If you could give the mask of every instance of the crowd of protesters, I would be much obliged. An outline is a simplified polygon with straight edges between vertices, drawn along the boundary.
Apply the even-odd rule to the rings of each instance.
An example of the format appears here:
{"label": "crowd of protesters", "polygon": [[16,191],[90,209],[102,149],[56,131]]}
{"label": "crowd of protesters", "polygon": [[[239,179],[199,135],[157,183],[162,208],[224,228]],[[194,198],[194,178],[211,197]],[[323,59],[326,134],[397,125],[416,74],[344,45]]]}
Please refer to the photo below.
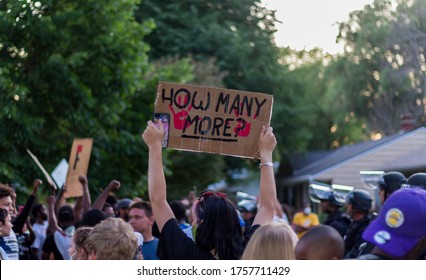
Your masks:
{"label": "crowd of protesters", "polygon": [[32,191],[25,204],[17,209],[16,204],[16,192],[8,184],[0,184],[0,260],[155,260],[216,260],[291,259],[324,260],[355,259],[370,260],[405,259],[426,259],[426,173],[416,173],[407,179],[402,173],[394,171],[384,174],[378,184],[381,206],[377,216],[371,215],[372,199],[368,193],[361,190],[354,190],[348,194],[344,203],[335,199],[332,191],[321,197],[320,210],[327,216],[321,224],[317,214],[312,211],[311,202],[305,201],[303,209],[292,217],[279,202],[277,198],[272,156],[277,143],[271,127],[263,127],[259,136],[260,173],[259,192],[255,202],[236,204],[224,192],[204,191],[197,198],[192,191],[188,198],[168,202],[167,197],[167,184],[163,169],[162,152],[163,126],[149,121],[142,137],[149,150],[148,169],[148,198],[116,198],[114,192],[120,188],[120,182],[113,179],[92,204],[86,175],[78,177],[84,193],[71,204],[65,200],[66,186],[55,195],[49,195],[45,203],[37,200],[37,193],[42,181],[38,179],[34,180]]}

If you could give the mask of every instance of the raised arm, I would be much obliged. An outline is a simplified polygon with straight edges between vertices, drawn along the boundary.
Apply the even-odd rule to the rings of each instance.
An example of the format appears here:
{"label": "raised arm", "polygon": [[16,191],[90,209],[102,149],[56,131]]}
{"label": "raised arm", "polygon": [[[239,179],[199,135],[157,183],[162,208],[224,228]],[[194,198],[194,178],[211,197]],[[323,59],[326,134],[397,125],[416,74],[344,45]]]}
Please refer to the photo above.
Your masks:
{"label": "raised arm", "polygon": [[263,126],[261,130],[259,137],[260,166],[260,187],[258,199],[259,201],[258,212],[253,222],[253,225],[261,225],[266,224],[272,222],[274,216],[276,199],[277,195],[276,190],[274,169],[272,165],[272,155],[275,148],[277,142],[273,133],[272,127],[267,127]]}
{"label": "raised arm", "polygon": [[121,184],[120,182],[116,180],[112,180],[109,184],[102,192],[97,198],[92,207],[93,208],[97,209],[102,210],[105,204],[110,193],[120,188]]}
{"label": "raised arm", "polygon": [[[65,194],[66,190],[67,192],[67,187],[65,184],[58,192],[56,197],[55,198],[54,208],[54,212],[57,216],[60,207],[66,203]],[[51,188],[52,190],[54,189],[52,188]]]}
{"label": "raised arm", "polygon": [[54,195],[50,195],[47,197],[48,213],[48,225],[49,231],[53,233],[54,232],[57,230],[61,230],[58,224],[55,210],[56,198]]}
{"label": "raised arm", "polygon": [[76,220],[80,220],[82,219],[83,197],[84,196],[79,196],[81,197],[77,197],[76,201],[73,208],[74,215]]}
{"label": "raised arm", "polygon": [[31,209],[36,198],[38,189],[42,182],[40,179],[35,179],[33,183],[33,188],[32,192],[28,198],[23,209],[21,213],[17,215],[15,219],[12,221],[13,227],[14,232],[21,233],[24,226],[30,213]]}
{"label": "raised arm", "polygon": [[78,180],[83,188],[83,194],[81,202],[81,208],[82,212],[79,214],[81,215],[80,218],[88,211],[89,211],[91,206],[92,206],[92,201],[90,197],[89,186],[89,182],[87,181],[87,177],[84,175],[80,175],[79,177],[78,175]]}
{"label": "raised arm", "polygon": [[149,149],[148,176],[148,189],[150,201],[158,228],[161,231],[166,222],[170,219],[175,217],[167,201],[166,188],[166,182],[163,168],[162,157],[162,141],[165,132],[161,121],[158,121],[158,129],[152,121],[148,121],[148,125],[143,134],[142,137]]}

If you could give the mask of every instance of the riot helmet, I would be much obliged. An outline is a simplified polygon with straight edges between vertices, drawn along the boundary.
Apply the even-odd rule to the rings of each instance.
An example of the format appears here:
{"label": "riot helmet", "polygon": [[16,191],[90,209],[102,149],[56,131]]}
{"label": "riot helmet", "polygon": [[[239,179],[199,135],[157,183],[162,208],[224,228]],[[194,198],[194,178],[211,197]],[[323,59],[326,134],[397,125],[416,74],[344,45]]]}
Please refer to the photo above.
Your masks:
{"label": "riot helmet", "polygon": [[388,196],[392,194],[394,192],[402,187],[405,183],[407,179],[406,178],[401,172],[395,171],[385,173],[378,182],[379,189],[384,191],[384,199],[386,200]]}
{"label": "riot helmet", "polygon": [[415,173],[408,178],[406,185],[404,185],[404,187],[415,188],[421,188],[426,190],[426,173]]}
{"label": "riot helmet", "polygon": [[241,212],[257,213],[257,201],[252,200],[248,200],[247,199],[240,201],[237,205],[237,210]]}
{"label": "riot helmet", "polygon": [[371,209],[372,203],[372,199],[371,197],[366,191],[362,190],[355,190],[353,191],[347,195],[346,200],[346,204],[351,204],[353,209],[355,210],[362,211],[368,211]]}
{"label": "riot helmet", "polygon": [[322,183],[311,181],[309,187],[309,196],[311,201],[318,203],[322,201],[329,201],[331,206],[332,205],[339,207],[342,207],[345,203],[345,194],[342,193],[334,190],[332,186],[324,183]]}

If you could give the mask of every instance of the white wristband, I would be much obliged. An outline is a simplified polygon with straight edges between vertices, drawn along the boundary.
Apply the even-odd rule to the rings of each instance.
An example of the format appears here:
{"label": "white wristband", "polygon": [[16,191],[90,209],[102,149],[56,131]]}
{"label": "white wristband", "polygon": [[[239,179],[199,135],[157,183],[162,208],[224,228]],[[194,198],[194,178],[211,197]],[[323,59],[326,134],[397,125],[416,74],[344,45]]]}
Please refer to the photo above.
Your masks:
{"label": "white wristband", "polygon": [[263,162],[265,163],[260,163],[259,166],[260,169],[263,165],[264,166],[273,167],[273,163],[271,162]]}

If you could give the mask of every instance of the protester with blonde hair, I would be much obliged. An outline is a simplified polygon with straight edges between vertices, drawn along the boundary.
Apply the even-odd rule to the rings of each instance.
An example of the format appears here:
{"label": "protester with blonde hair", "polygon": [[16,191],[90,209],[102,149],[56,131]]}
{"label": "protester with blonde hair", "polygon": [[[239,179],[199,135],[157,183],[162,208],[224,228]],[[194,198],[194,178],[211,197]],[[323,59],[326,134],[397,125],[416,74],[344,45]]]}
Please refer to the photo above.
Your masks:
{"label": "protester with blonde hair", "polygon": [[289,225],[285,223],[270,223],[262,226],[256,230],[247,245],[242,257],[243,260],[295,260],[294,248],[297,242],[297,236]]}
{"label": "protester with blonde hair", "polygon": [[71,242],[70,246],[68,250],[69,254],[70,255],[72,260],[87,260],[89,259],[88,252],[85,241],[86,241],[89,235],[93,228],[84,226],[79,228],[75,231],[73,236]]}
{"label": "protester with blonde hair", "polygon": [[137,238],[132,227],[121,218],[108,218],[95,226],[90,233],[85,242],[89,255],[89,259],[94,260],[132,260],[137,252],[138,248],[137,242]]}

